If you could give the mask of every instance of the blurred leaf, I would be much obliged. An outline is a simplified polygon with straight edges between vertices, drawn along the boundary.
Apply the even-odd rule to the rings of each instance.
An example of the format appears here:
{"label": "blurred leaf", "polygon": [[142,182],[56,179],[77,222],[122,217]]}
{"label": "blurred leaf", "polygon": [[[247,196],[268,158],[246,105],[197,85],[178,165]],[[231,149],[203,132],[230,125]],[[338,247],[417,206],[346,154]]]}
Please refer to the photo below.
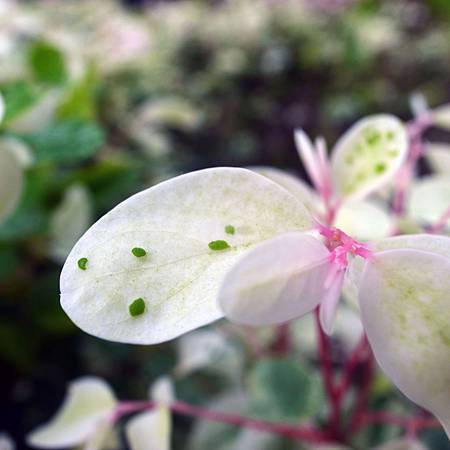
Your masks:
{"label": "blurred leaf", "polygon": [[58,48],[49,43],[42,41],[38,41],[33,44],[29,50],[28,59],[28,65],[35,80],[39,82],[51,85],[58,85],[64,83],[67,78],[67,71],[64,56]]}
{"label": "blurred leaf", "polygon": [[322,402],[320,384],[317,377],[310,368],[300,362],[285,358],[270,358],[258,361],[250,372],[249,385],[249,390],[251,398],[251,407],[254,414],[267,420],[295,421],[314,413]]}
{"label": "blurred leaf", "polygon": [[89,65],[83,77],[71,86],[68,91],[59,108],[58,114],[61,119],[77,119],[90,120],[94,119],[96,115],[95,92],[97,78],[95,69],[93,65]]}
{"label": "blurred leaf", "polygon": [[70,120],[56,123],[47,128],[34,133],[22,135],[22,137],[29,146],[34,150],[37,163],[42,162],[72,162],[89,157],[95,154],[99,148],[103,146],[105,142],[105,135],[103,130],[95,123],[78,120]]}
{"label": "blurred leaf", "polygon": [[10,246],[0,246],[0,281],[5,281],[14,273],[17,268],[19,264],[19,259],[14,247]]}
{"label": "blurred leaf", "polygon": [[27,110],[37,102],[39,98],[39,95],[36,89],[30,84],[22,80],[17,80],[0,86],[0,90],[2,94],[5,105],[5,114],[3,123],[7,123]]}

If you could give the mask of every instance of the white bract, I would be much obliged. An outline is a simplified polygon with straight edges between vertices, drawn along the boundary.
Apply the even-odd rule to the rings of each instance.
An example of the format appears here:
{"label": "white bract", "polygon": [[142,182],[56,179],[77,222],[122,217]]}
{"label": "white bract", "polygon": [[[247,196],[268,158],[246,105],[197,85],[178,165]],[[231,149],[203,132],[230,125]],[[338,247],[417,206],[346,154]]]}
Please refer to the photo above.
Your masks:
{"label": "white bract", "polygon": [[425,154],[427,161],[435,173],[442,175],[450,176],[450,145],[441,143],[430,143],[426,145],[426,149]]}
{"label": "white bract", "polygon": [[109,386],[103,380],[93,377],[84,377],[71,383],[68,393],[60,409],[50,421],[30,433],[27,437],[28,444],[33,447],[53,449],[54,448],[71,447],[79,445],[83,445],[91,450],[100,449],[112,427],[109,420],[117,405],[115,397]]}
{"label": "white bract", "polygon": [[[61,278],[61,303],[73,321],[85,331],[103,338],[124,342],[147,344],[168,340],[225,316],[238,323],[254,325],[281,323],[302,316],[320,306],[320,321],[325,332],[331,333],[344,280],[348,278],[359,303],[363,324],[380,365],[406,395],[435,414],[448,429],[450,397],[449,291],[450,256],[445,252],[450,246],[450,238],[426,235],[370,244],[361,244],[339,229],[320,225],[299,199],[305,194],[292,181],[279,173],[266,171],[264,176],[245,169],[217,168],[190,173],[159,184],[128,199],[93,225],[74,247],[65,264]],[[319,140],[315,148],[303,132],[296,134],[302,158],[326,206],[343,204],[349,208],[364,197],[392,180],[407,151],[406,133],[401,123],[391,116],[376,116],[360,121],[338,141],[332,163],[328,164],[324,142]],[[354,261],[347,277],[350,258]]]}

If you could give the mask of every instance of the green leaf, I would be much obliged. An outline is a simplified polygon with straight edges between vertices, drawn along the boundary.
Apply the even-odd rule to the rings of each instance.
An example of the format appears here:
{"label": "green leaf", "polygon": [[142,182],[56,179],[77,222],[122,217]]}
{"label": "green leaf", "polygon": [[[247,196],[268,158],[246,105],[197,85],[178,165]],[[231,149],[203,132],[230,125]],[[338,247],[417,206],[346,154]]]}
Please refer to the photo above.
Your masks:
{"label": "green leaf", "polygon": [[36,103],[39,98],[39,95],[34,87],[26,81],[18,80],[2,85],[0,88],[5,106],[4,124],[6,123],[23,113]]}
{"label": "green leaf", "polygon": [[317,410],[322,400],[321,396],[320,385],[311,369],[300,362],[284,358],[268,358],[258,362],[251,372],[249,380],[249,388],[252,412],[257,416],[267,420],[294,421],[312,414]]}
{"label": "green leaf", "polygon": [[28,56],[28,65],[34,79],[41,83],[52,85],[58,85],[64,83],[67,78],[67,70],[64,56],[58,48],[49,43],[42,41],[37,41],[31,47]]}
{"label": "green leaf", "polygon": [[105,142],[105,136],[103,130],[97,125],[93,123],[79,120],[72,120],[56,123],[43,130],[37,132],[24,135],[22,137],[25,141],[35,152],[36,162],[73,162],[94,155],[97,151]]}
{"label": "green leaf", "polygon": [[58,114],[61,119],[76,119],[91,120],[95,118],[96,114],[95,94],[96,82],[96,73],[94,68],[92,65],[88,67],[84,76],[69,88],[67,94],[63,99],[59,108]]}

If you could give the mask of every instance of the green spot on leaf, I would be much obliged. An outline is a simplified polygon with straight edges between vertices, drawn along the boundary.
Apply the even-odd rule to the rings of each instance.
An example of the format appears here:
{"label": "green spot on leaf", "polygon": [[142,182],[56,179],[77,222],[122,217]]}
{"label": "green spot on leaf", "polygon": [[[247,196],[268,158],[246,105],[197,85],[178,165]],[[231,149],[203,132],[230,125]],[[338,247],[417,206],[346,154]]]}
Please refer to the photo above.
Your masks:
{"label": "green spot on leaf", "polygon": [[214,240],[216,241],[211,241],[208,245],[208,247],[212,250],[218,251],[227,249],[230,247],[228,243],[226,241],[222,240]]}
{"label": "green spot on leaf", "polygon": [[235,227],[231,225],[226,225],[225,227],[225,231],[227,234],[234,235],[235,233]]}
{"label": "green spot on leaf", "polygon": [[375,169],[375,173],[380,174],[386,171],[386,165],[383,163],[377,163],[375,166],[374,171]]}
{"label": "green spot on leaf", "polygon": [[84,257],[78,260],[78,267],[82,270],[86,270],[87,268],[88,259]]}
{"label": "green spot on leaf", "polygon": [[147,253],[145,249],[138,247],[134,247],[131,251],[134,256],[139,258],[142,257],[146,256]]}
{"label": "green spot on leaf", "polygon": [[372,128],[368,128],[364,133],[365,138],[367,143],[369,146],[373,146],[377,145],[380,141],[382,136],[381,137],[381,133],[377,130]]}
{"label": "green spot on leaf", "polygon": [[132,317],[135,317],[143,314],[145,310],[145,302],[142,298],[138,298],[133,301],[129,306],[129,312]]}
{"label": "green spot on leaf", "polygon": [[390,141],[392,141],[394,139],[395,135],[396,134],[392,131],[388,131],[386,134],[387,139]]}

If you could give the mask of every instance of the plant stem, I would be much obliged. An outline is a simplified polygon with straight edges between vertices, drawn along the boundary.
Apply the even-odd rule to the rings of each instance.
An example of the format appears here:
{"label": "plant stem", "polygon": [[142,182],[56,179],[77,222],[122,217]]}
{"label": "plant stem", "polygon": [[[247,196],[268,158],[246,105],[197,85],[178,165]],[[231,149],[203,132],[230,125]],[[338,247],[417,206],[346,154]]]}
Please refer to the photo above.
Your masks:
{"label": "plant stem", "polygon": [[[322,443],[329,442],[326,436],[314,427],[309,425],[300,426],[283,423],[278,423],[261,420],[234,414],[211,410],[203,407],[193,405],[180,401],[176,401],[168,406],[172,412],[184,415],[206,419],[240,427],[249,428],[264,432],[275,434],[285,437],[301,441],[307,441],[317,443]],[[131,413],[155,408],[157,404],[151,401],[138,401],[134,402],[124,402],[119,405],[112,419],[115,422],[125,415]]]}
{"label": "plant stem", "polygon": [[329,431],[332,438],[337,439],[339,436],[340,412],[340,401],[333,383],[333,374],[331,356],[331,347],[329,338],[322,329],[320,322],[319,308],[316,308],[315,313],[318,336],[319,349],[320,365],[324,387],[329,402],[330,414],[328,424]]}

